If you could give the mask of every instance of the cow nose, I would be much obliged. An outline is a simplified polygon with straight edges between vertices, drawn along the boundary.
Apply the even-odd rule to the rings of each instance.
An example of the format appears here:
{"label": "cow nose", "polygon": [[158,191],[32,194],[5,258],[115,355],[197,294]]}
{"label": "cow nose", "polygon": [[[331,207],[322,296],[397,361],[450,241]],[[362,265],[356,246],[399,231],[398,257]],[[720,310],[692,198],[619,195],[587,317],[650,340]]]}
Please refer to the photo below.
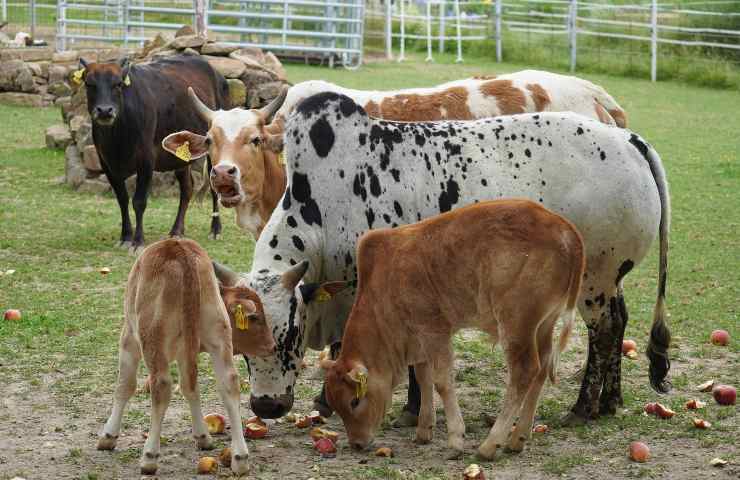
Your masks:
{"label": "cow nose", "polygon": [[106,118],[107,117],[111,117],[114,115],[114,111],[115,111],[113,106],[96,106],[95,109],[98,116]]}
{"label": "cow nose", "polygon": [[261,418],[272,419],[279,418],[285,415],[291,410],[293,403],[293,396],[289,394],[283,394],[276,398],[265,396],[258,397],[254,396],[250,396],[250,404],[251,408],[256,415]]}
{"label": "cow nose", "polygon": [[222,179],[227,179],[232,178],[237,176],[238,170],[236,166],[232,165],[217,165],[212,168],[211,175],[213,177],[218,177]]}

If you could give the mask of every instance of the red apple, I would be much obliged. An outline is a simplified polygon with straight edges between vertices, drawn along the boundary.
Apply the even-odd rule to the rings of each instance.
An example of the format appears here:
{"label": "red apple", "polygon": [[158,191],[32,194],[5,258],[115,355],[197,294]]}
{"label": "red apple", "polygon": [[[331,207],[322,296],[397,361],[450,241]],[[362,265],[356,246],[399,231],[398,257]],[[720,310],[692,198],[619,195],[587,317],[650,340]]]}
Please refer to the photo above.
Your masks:
{"label": "red apple", "polygon": [[297,417],[296,418],[295,423],[294,423],[296,427],[301,428],[307,428],[312,425],[312,423],[311,419],[307,416],[302,415]]}
{"label": "red apple", "polygon": [[5,311],[4,315],[4,319],[8,321],[16,321],[21,320],[21,314],[20,310],[14,309],[9,309]]}
{"label": "red apple", "polygon": [[463,473],[463,480],[485,480],[484,471],[476,464],[469,464],[465,469]]}
{"label": "red apple", "polygon": [[378,448],[375,452],[375,456],[389,458],[394,456],[392,449],[388,447],[380,447],[382,448]]}
{"label": "red apple", "polygon": [[668,419],[672,418],[675,414],[675,411],[671,410],[671,409],[659,403],[656,403],[656,413],[660,418],[664,419]]}
{"label": "red apple", "polygon": [[314,446],[318,452],[322,454],[322,456],[333,456],[337,450],[335,445],[329,438],[323,437],[314,442]]}
{"label": "red apple", "polygon": [[710,338],[711,342],[715,345],[724,346],[728,345],[730,340],[730,336],[728,332],[724,330],[718,329],[720,330],[715,330],[711,333]]}
{"label": "red apple", "polygon": [[244,425],[245,427],[249,424],[253,424],[266,425],[266,424],[260,417],[254,416],[253,416],[244,421]]}
{"label": "red apple", "polygon": [[715,384],[715,380],[712,379],[699,385],[695,387],[697,391],[702,392],[707,392],[711,391]]}
{"label": "red apple", "polygon": [[634,441],[629,446],[629,456],[633,461],[640,462],[645,462],[650,456],[650,451],[647,445],[641,442]]}
{"label": "red apple", "polygon": [[216,472],[218,468],[218,463],[215,457],[203,457],[200,458],[197,466],[197,470],[198,474],[207,474]]}
{"label": "red apple", "polygon": [[705,407],[706,403],[696,399],[692,399],[686,403],[686,407],[688,410],[692,410],[701,409]]}
{"label": "red apple", "polygon": [[220,434],[224,433],[225,427],[226,425],[224,416],[220,414],[216,413],[212,413],[205,416],[204,419],[207,425],[208,430],[210,434]]}
{"label": "red apple", "polygon": [[712,389],[712,393],[715,400],[718,404],[723,405],[735,405],[736,401],[736,390],[734,387],[727,385],[717,385]]}
{"label": "red apple", "polygon": [[313,426],[314,425],[326,424],[326,419],[320,415],[319,411],[314,410],[309,413],[308,416]]}
{"label": "red apple", "polygon": [[622,349],[622,353],[626,355],[629,351],[635,350],[636,352],[637,346],[636,341],[632,340],[623,340]]}
{"label": "red apple", "polygon": [[651,415],[655,415],[657,410],[657,403],[653,402],[652,402],[645,404],[644,410],[647,414]]}
{"label": "red apple", "polygon": [[702,419],[694,418],[693,423],[696,428],[703,429],[707,429],[711,428],[711,423],[707,421]]}
{"label": "red apple", "polygon": [[251,439],[258,439],[263,438],[267,435],[268,431],[268,427],[263,424],[254,423],[250,423],[245,426],[244,432],[245,436]]}
{"label": "red apple", "polygon": [[533,428],[533,432],[536,433],[546,433],[549,431],[549,427],[546,425],[542,424],[538,424]]}

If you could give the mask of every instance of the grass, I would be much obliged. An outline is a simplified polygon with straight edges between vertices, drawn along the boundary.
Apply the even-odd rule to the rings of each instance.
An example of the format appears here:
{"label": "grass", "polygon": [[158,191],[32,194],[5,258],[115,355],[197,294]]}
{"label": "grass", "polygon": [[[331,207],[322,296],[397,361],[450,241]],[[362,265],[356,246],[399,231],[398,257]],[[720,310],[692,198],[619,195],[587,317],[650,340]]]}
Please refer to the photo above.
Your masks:
{"label": "grass", "polygon": [[[545,475],[590,471],[595,475],[655,476],[671,470],[676,458],[664,456],[640,468],[621,464],[628,442],[638,438],[676,451],[698,465],[717,455],[733,462],[740,461],[737,445],[728,447],[726,441],[739,431],[736,407],[717,408],[706,394],[692,393],[692,387],[709,378],[738,386],[740,379],[740,272],[737,261],[740,256],[740,143],[737,93],[681,85],[587,74],[617,98],[629,114],[629,125],[653,143],[666,164],[673,205],[668,303],[671,316],[674,393],[660,400],[679,412],[674,420],[662,422],[639,414],[644,403],[657,398],[647,385],[645,358],[624,364],[625,410],[588,427],[552,431],[548,436],[532,440],[533,469]],[[101,422],[105,419],[116,373],[117,339],[121,322],[123,286],[133,259],[125,252],[114,248],[120,229],[118,208],[112,197],[77,193],[54,180],[64,173],[63,153],[43,148],[43,129],[61,120],[57,110],[0,107],[0,271],[15,269],[15,274],[0,276],[0,309],[17,308],[23,312],[22,322],[0,322],[0,373],[6,385],[19,385],[20,396],[31,399],[47,391],[52,409],[72,432],[77,419],[92,415]],[[371,63],[357,73],[290,64],[286,67],[291,81],[321,78],[355,88],[380,89],[429,85],[478,73],[501,73],[523,68],[516,65],[486,62],[454,64],[449,56],[437,63]],[[457,377],[472,438],[481,439],[486,429],[475,419],[478,411],[496,412],[503,396],[504,369],[498,349],[493,355],[485,339],[462,337],[455,341],[461,366]],[[187,219],[187,235],[204,245],[212,256],[242,271],[249,270],[253,243],[238,231],[229,211],[224,213],[224,239],[216,242],[207,239],[210,212],[206,205],[192,207]],[[635,338],[641,351],[646,345],[656,286],[656,249],[626,280],[626,298],[631,315],[626,337]],[[558,386],[548,387],[539,410],[540,422],[555,425],[577,396],[577,384],[565,380]],[[445,465],[416,464],[413,475],[404,473],[409,465],[355,466],[356,478],[444,478]],[[176,208],[175,198],[152,198],[145,217],[148,242],[162,238],[170,228]],[[682,404],[697,395],[711,404],[703,414],[715,427],[707,431],[693,430]],[[583,328],[578,325],[581,337],[564,357],[564,371],[572,374],[583,360]],[[149,409],[131,408],[124,418],[124,430],[144,428]],[[709,333],[718,327],[729,331],[734,341],[726,348],[710,346]],[[200,388],[212,396],[214,386],[208,362],[201,362]],[[505,456],[491,468],[516,468],[522,457]],[[80,445],[67,445],[67,460],[82,461]],[[121,463],[133,463],[138,450],[120,450]],[[306,400],[317,392],[300,381],[298,392]],[[97,273],[105,265],[113,270],[108,276]],[[592,457],[611,460],[607,469]],[[584,452],[573,452],[572,443],[581,445]],[[0,423],[9,421],[5,413],[0,413]],[[322,466],[322,472],[332,472],[329,464]]]}

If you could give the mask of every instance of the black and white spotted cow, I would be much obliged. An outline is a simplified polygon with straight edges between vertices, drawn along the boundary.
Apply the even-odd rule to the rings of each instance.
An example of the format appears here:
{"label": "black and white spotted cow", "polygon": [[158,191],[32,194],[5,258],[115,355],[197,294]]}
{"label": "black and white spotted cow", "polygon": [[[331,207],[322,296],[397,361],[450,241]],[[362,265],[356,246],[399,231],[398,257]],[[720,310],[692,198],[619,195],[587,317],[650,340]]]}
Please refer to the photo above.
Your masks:
{"label": "black and white spotted cow", "polygon": [[621,287],[624,276],[646,256],[657,234],[660,239],[660,279],[648,351],[651,384],[658,390],[667,390],[669,332],[665,322],[665,295],[670,204],[665,174],[658,154],[638,135],[571,113],[526,114],[467,122],[399,123],[373,119],[347,96],[324,92],[304,100],[288,121],[285,136],[288,185],[279,207],[274,211],[255,248],[253,267],[245,279],[260,296],[279,348],[275,358],[251,358],[252,409],[261,417],[279,417],[292,408],[294,383],[306,347],[318,349],[339,340],[354,297],[354,288],[337,293],[337,281],[355,280],[355,243],[369,229],[407,224],[474,202],[505,197],[527,197],[572,220],[582,234],[586,245],[587,267],[578,308],[589,330],[588,359],[580,395],[570,415],[571,422],[613,412],[622,401],[620,372],[621,344],[628,316]]}

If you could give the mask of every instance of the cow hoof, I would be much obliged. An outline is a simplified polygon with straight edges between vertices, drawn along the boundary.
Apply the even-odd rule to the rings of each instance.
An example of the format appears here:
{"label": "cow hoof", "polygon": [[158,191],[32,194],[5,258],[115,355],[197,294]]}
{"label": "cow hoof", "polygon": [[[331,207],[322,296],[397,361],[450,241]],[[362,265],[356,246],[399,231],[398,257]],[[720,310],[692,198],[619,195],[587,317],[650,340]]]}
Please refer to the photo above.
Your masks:
{"label": "cow hoof", "polygon": [[146,465],[142,464],[140,467],[140,471],[142,475],[147,475],[151,476],[156,474],[158,466],[156,464],[152,465]]}
{"label": "cow hoof", "polygon": [[486,449],[484,449],[481,445],[477,451],[476,456],[478,459],[486,461],[491,461],[495,458],[496,448],[492,448],[494,449],[490,451]]}
{"label": "cow hoof", "polygon": [[144,249],[144,245],[132,245],[129,249],[128,251],[129,255],[136,257],[137,257],[141,254]]}
{"label": "cow hoof", "polygon": [[398,418],[392,422],[392,426],[397,428],[410,427],[414,427],[418,425],[418,416],[406,410],[403,410]]}
{"label": "cow hoof", "polygon": [[524,441],[523,437],[518,439],[511,439],[505,449],[507,452],[516,453],[521,453],[524,448]]}
{"label": "cow hoof", "polygon": [[206,433],[198,437],[194,437],[196,442],[197,448],[200,450],[212,450],[214,447],[212,439],[210,435]]}
{"label": "cow hoof", "polygon": [[581,415],[575,413],[571,411],[563,417],[561,421],[561,425],[567,427],[571,427],[584,425],[588,422],[587,418]]}
{"label": "cow hoof", "polygon": [[231,460],[231,469],[234,474],[239,475],[245,475],[249,472],[248,455],[246,454],[240,455],[234,454]]}
{"label": "cow hoof", "polygon": [[122,249],[127,250],[132,246],[132,242],[128,240],[126,241],[120,241],[117,245],[117,247]]}
{"label": "cow hoof", "polygon": [[107,433],[105,433],[98,437],[97,450],[111,450],[115,449],[118,437],[119,436],[113,436]]}
{"label": "cow hoof", "polygon": [[216,232],[211,232],[208,236],[209,239],[214,240],[220,240],[221,238],[221,234]]}

